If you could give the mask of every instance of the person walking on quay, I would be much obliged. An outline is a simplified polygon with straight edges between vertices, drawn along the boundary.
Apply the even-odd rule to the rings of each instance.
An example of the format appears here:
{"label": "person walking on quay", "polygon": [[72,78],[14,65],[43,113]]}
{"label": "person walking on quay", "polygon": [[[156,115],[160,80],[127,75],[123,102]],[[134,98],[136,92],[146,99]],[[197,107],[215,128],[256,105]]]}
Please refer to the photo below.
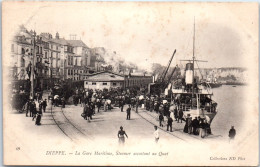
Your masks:
{"label": "person walking on quay", "polygon": [[42,102],[43,112],[46,112],[47,103],[47,99],[46,99]]}
{"label": "person walking on quay", "polygon": [[30,118],[31,117],[33,117],[33,114],[34,110],[33,112],[34,108],[33,101],[31,98],[29,105]]}
{"label": "person walking on quay", "polygon": [[99,100],[98,98],[96,103],[98,111],[97,111],[98,113],[100,109],[102,104],[100,98]]}
{"label": "person walking on quay", "polygon": [[[166,102],[165,103],[163,106],[164,115],[166,116],[170,116],[170,113],[169,108],[170,110],[169,104],[170,103]],[[173,117],[172,118],[173,120]]]}
{"label": "person walking on quay", "polygon": [[154,109],[156,112],[157,114],[159,111],[160,103],[158,102],[156,103],[155,104],[155,108]]}
{"label": "person walking on quay", "polygon": [[158,143],[159,137],[159,131],[157,126],[154,126],[155,131],[154,132],[155,142]]}
{"label": "person walking on quay", "polygon": [[176,105],[174,108],[174,116],[176,122],[178,118],[178,111]]}
{"label": "person walking on quay", "polygon": [[231,126],[231,129],[229,131],[229,143],[233,141],[235,137],[236,133],[236,129],[235,131],[234,126]]}
{"label": "person walking on quay", "polygon": [[105,100],[107,101],[108,110],[111,110],[112,108],[111,104],[111,100],[109,99]]}
{"label": "person walking on quay", "polygon": [[163,123],[161,122],[164,122],[164,117],[162,113],[160,111],[159,120],[159,126],[162,127],[163,127]]}
{"label": "person walking on quay", "polygon": [[[42,107],[43,109],[42,105],[42,101],[39,101],[39,111],[37,112],[36,110],[37,114],[36,113],[35,117],[36,118],[35,125],[41,125],[42,109],[43,111]],[[33,117],[33,119],[34,119],[34,118]]]}
{"label": "person walking on quay", "polygon": [[170,128],[170,132],[174,132],[172,130],[172,123],[173,121],[171,117],[170,116],[166,116],[168,117],[167,126],[167,131],[169,131],[169,126]]}
{"label": "person walking on quay", "polygon": [[185,124],[183,132],[186,133],[188,133],[188,123],[190,116],[190,114],[188,114],[186,120],[185,119]]}
{"label": "person walking on quay", "polygon": [[124,97],[123,95],[121,101],[120,99],[121,105],[120,104],[121,107],[121,112],[123,112],[124,104],[125,102]]}
{"label": "person walking on quay", "polygon": [[128,137],[125,131],[124,131],[122,126],[120,126],[120,131],[119,129],[118,134],[119,144],[122,144],[122,146],[125,142],[125,135],[128,139]]}
{"label": "person walking on quay", "polygon": [[194,135],[198,135],[199,134],[198,131],[199,126],[199,122],[196,116],[195,118],[192,122],[193,132]]}
{"label": "person walking on quay", "polygon": [[61,99],[62,108],[65,108],[65,98],[63,96]]}
{"label": "person walking on quay", "polygon": [[89,123],[90,122],[91,114],[90,108],[88,104],[84,104],[86,105],[84,106],[82,115],[86,121],[87,119]]}
{"label": "person walking on quay", "polygon": [[192,117],[188,117],[187,120],[188,118],[187,122],[188,130],[188,134],[192,134]]}
{"label": "person walking on quay", "polygon": [[180,119],[181,123],[182,123],[183,116],[183,112],[181,108],[179,111],[178,118],[178,122],[177,120],[178,124]]}
{"label": "person walking on quay", "polygon": [[206,134],[205,129],[206,128],[205,125],[206,127],[205,120],[202,119],[199,125],[200,127],[200,137],[203,138],[204,138]]}
{"label": "person walking on quay", "polygon": [[57,107],[58,105],[58,103],[59,95],[55,95],[54,98],[54,107]]}
{"label": "person walking on quay", "polygon": [[131,105],[129,105],[127,109],[127,120],[130,120],[131,109]]}
{"label": "person walking on quay", "polygon": [[135,98],[133,96],[131,99],[131,107],[134,108],[135,104]]}

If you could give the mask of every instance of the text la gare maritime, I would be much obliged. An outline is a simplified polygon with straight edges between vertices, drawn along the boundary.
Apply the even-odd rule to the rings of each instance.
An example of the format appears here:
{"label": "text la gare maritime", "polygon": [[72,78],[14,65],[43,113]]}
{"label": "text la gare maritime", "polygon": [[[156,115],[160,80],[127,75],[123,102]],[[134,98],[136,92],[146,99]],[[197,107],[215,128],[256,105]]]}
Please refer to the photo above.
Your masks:
{"label": "text la gare maritime", "polygon": [[129,155],[140,156],[156,156],[154,155],[161,156],[167,156],[170,154],[167,152],[157,152],[159,153],[153,152],[133,152],[135,153],[127,152],[122,152],[116,151],[115,154],[111,152],[107,151],[96,151],[92,152],[86,151],[80,151],[70,152],[66,153],[66,151],[46,151],[46,155],[58,156],[71,155],[85,155],[89,156],[93,155],[100,156],[104,155],[105,156],[115,156],[113,155],[120,156],[125,156]]}

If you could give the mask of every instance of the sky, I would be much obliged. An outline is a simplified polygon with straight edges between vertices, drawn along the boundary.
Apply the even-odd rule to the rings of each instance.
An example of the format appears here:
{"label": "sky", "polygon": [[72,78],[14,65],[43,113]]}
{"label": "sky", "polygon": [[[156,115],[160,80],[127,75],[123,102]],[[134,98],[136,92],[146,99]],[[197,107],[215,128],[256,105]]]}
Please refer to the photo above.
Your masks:
{"label": "sky", "polygon": [[[115,51],[118,55],[142,68],[150,68],[152,63],[159,63],[166,66],[175,49],[176,53],[172,65],[183,63],[179,60],[186,59],[191,59],[193,51],[193,37],[195,33],[195,55],[197,59],[209,61],[206,63],[199,63],[200,66],[206,68],[211,67],[215,68],[224,67],[244,67],[248,66],[247,59],[258,56],[258,7],[257,3],[168,3],[144,2],[140,3],[134,2],[117,2],[113,3],[103,2],[41,2],[18,2],[2,6],[4,11],[8,11],[8,19],[17,20],[13,23],[13,29],[18,28],[18,25],[24,24],[26,28],[35,30],[37,32],[51,32],[54,37],[56,32],[59,32],[60,36],[69,39],[71,34],[76,34],[77,38],[85,42],[88,47],[103,47],[112,52]],[[194,30],[194,21],[195,23],[195,31]]]}

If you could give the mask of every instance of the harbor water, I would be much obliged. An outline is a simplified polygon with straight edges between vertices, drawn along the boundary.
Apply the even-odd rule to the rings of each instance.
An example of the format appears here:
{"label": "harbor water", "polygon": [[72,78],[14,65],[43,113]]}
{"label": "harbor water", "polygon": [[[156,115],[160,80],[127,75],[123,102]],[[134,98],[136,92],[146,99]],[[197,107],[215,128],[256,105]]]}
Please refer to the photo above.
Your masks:
{"label": "harbor water", "polygon": [[211,125],[212,131],[214,135],[220,135],[224,138],[228,138],[228,133],[232,125],[233,126],[234,126],[237,132],[237,134],[242,131],[243,123],[245,119],[246,109],[246,99],[247,97],[245,93],[246,93],[247,86],[238,86],[226,85],[222,85],[221,87],[213,89],[213,93],[214,95],[212,99],[218,103],[218,112],[213,121]]}

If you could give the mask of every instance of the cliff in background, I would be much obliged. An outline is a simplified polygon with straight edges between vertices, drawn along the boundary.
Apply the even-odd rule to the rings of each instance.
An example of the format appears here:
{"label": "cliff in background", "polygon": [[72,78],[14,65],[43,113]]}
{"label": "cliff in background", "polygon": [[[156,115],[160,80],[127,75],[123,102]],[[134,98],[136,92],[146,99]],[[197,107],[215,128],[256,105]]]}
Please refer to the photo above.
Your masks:
{"label": "cliff in background", "polygon": [[[231,83],[240,84],[245,84],[247,81],[248,76],[248,72],[246,68],[236,67],[224,67],[222,68],[209,68],[195,69],[195,76],[198,76],[200,80],[201,79],[202,79],[213,82],[216,81],[225,84]],[[155,77],[158,76],[162,75],[163,72],[166,68],[166,66],[163,66],[159,64],[155,63],[154,65],[153,63],[152,73]],[[176,79],[177,75],[181,75],[184,76],[184,71],[185,69],[183,67],[177,70],[176,71],[174,76]],[[173,70],[173,67],[171,67],[168,72],[167,75],[168,76],[170,75],[172,70]]]}

